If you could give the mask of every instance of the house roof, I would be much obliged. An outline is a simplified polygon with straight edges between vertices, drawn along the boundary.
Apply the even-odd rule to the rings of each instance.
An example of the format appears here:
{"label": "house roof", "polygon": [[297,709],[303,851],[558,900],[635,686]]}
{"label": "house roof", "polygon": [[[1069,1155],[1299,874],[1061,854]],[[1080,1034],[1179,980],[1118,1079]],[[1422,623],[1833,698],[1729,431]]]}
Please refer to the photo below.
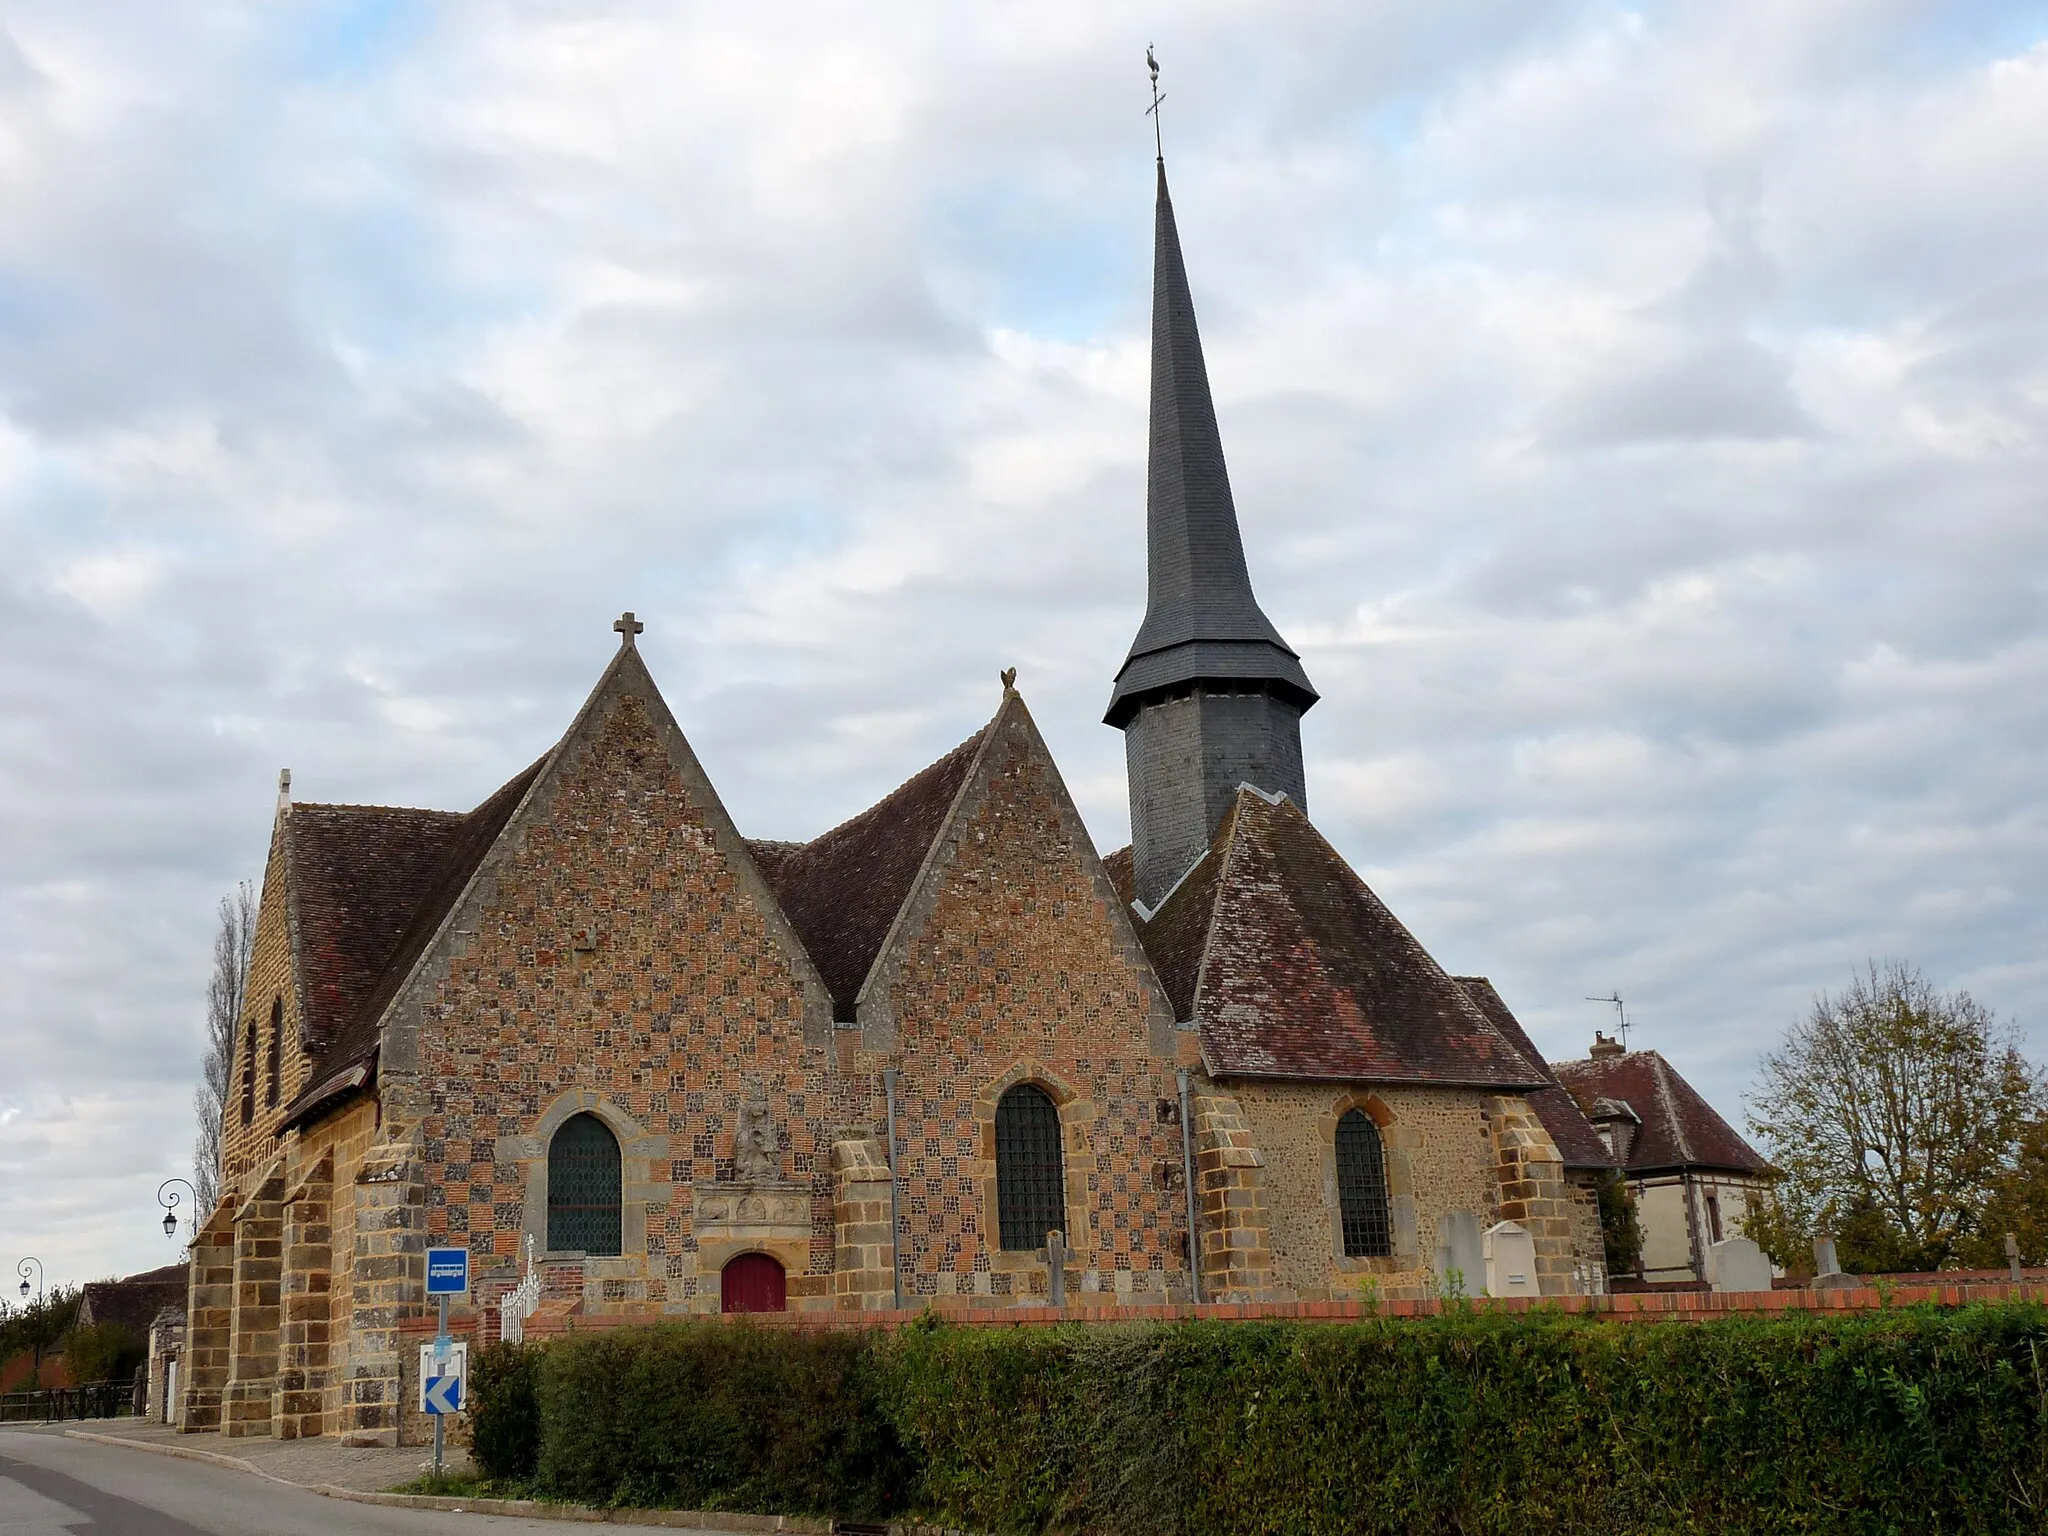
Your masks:
{"label": "house roof", "polygon": [[116,1323],[144,1336],[159,1313],[168,1305],[182,1311],[187,1300],[188,1268],[182,1262],[120,1279],[90,1282],[81,1287],[81,1301],[78,1320],[81,1325]]}
{"label": "house roof", "polygon": [[1109,725],[1123,725],[1146,694],[1171,690],[1199,679],[1268,685],[1305,710],[1318,699],[1296,655],[1258,605],[1250,581],[1188,282],[1162,159],[1157,176],[1148,489],[1148,599],[1145,617],[1116,680],[1106,716]]}
{"label": "house roof", "polygon": [[1241,788],[1208,850],[1138,931],[1179,1018],[1196,1023],[1207,1067],[1214,1075],[1475,1086],[1515,1092],[1546,1086],[1546,1076],[1528,1062],[1326,841],[1291,800],[1269,798],[1248,786]]}
{"label": "house roof", "polygon": [[832,997],[835,1019],[852,1020],[857,997],[934,841],[966,779],[987,730],[983,730],[911,778],[879,802],[807,843],[749,841],[756,863],[820,973]]}
{"label": "house roof", "polygon": [[1558,1081],[1582,1104],[1605,1098],[1626,1104],[1641,1121],[1625,1165],[1632,1174],[1698,1167],[1760,1175],[1769,1171],[1769,1165],[1657,1051],[1634,1051],[1600,1058],[1563,1061],[1552,1066]]}
{"label": "house roof", "polygon": [[1487,977],[1456,977],[1457,981],[1488,1019],[1529,1064],[1549,1079],[1550,1086],[1529,1091],[1525,1096],[1562,1156],[1567,1169],[1612,1169],[1618,1165],[1584,1112],[1558,1083],[1555,1074]]}

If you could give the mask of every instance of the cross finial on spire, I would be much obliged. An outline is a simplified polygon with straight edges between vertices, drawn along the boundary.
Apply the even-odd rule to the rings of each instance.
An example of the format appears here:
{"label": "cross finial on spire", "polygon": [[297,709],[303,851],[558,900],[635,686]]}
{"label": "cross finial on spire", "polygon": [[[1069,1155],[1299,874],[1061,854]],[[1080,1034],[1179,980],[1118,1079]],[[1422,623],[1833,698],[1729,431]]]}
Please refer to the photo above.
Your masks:
{"label": "cross finial on spire", "polygon": [[1148,43],[1146,54],[1146,61],[1151,80],[1152,102],[1146,114],[1154,117],[1155,135],[1155,147],[1158,158],[1163,162],[1163,140],[1161,136],[1159,107],[1164,98],[1158,87],[1160,67],[1156,59],[1152,45]]}
{"label": "cross finial on spire", "polygon": [[634,637],[643,632],[645,628],[644,623],[636,620],[634,613],[630,610],[623,613],[619,619],[615,621],[612,627],[622,636],[622,645],[629,647],[634,646]]}

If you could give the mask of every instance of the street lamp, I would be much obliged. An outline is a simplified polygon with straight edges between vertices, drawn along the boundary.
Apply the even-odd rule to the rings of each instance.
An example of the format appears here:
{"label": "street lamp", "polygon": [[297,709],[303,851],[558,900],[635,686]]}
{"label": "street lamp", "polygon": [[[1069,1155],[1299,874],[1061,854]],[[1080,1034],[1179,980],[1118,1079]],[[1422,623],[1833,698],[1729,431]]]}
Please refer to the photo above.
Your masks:
{"label": "street lamp", "polygon": [[17,1267],[17,1273],[21,1276],[20,1293],[26,1299],[31,1291],[31,1285],[28,1277],[30,1265],[35,1265],[36,1274],[35,1291],[39,1300],[43,1291],[44,1275],[42,1262],[37,1258],[30,1256],[21,1260]]}
{"label": "street lamp", "polygon": [[189,1181],[175,1177],[164,1181],[157,1192],[158,1201],[165,1211],[162,1223],[163,1230],[167,1239],[175,1238],[177,1226],[176,1207],[182,1197],[170,1186],[181,1185],[192,1194],[194,1206],[194,1230],[196,1234],[197,1191]]}

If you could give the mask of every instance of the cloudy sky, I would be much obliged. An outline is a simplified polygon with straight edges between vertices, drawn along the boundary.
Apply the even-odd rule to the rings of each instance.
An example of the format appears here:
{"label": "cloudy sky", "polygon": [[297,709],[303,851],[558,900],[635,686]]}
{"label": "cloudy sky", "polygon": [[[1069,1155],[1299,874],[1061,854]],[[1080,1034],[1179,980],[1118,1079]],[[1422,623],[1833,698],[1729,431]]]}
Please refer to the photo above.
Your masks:
{"label": "cloudy sky", "polygon": [[2038,4],[1893,0],[1534,0],[734,4],[0,0],[0,1266],[32,1252],[67,1281],[164,1262],[154,1184],[186,1169],[214,902],[260,869],[279,766],[309,799],[468,807],[552,742],[613,650],[612,617],[637,609],[654,671],[744,831],[802,839],[860,808],[981,724],[1011,663],[1103,850],[1127,840],[1120,738],[1098,719],[1140,612],[1152,164],[1142,50],[1160,48],[1170,171],[1255,581],[1325,698],[1305,723],[1311,814],[1448,968],[1490,974],[1548,1052],[1582,1054],[1614,988],[1654,1045],[1736,1117],[1761,1047],[1867,957],[1905,956],[2015,1020],[2048,1057],[2048,21]]}

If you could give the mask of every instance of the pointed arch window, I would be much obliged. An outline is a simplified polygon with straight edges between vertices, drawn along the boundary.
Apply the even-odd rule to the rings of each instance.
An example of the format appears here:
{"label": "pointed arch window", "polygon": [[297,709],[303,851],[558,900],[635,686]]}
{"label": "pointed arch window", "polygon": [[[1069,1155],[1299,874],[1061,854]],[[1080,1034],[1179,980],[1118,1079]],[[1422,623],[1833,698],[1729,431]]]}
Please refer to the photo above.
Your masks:
{"label": "pointed arch window", "polygon": [[1383,1146],[1377,1125],[1359,1109],[1351,1109],[1340,1118],[1336,1133],[1336,1157],[1342,1248],[1346,1257],[1384,1257],[1392,1253],[1391,1228]]}
{"label": "pointed arch window", "polygon": [[256,1081],[257,1065],[256,1044],[257,1026],[254,1018],[245,1014],[241,1026],[242,1037],[241,1090],[240,1120],[243,1127],[253,1123],[256,1106]]}
{"label": "pointed arch window", "polygon": [[1044,1246],[1048,1232],[1066,1226],[1061,1131],[1057,1107],[1043,1088],[1021,1083],[1007,1090],[998,1102],[995,1120],[997,1191],[1001,1249],[1008,1251],[1032,1251]]}
{"label": "pointed arch window", "polygon": [[551,1251],[579,1251],[593,1255],[619,1255],[622,1250],[622,1163],[619,1142],[602,1120],[586,1112],[571,1116],[556,1132],[549,1146],[547,1248]]}
{"label": "pointed arch window", "polygon": [[282,1000],[281,996],[274,998],[270,1016],[268,1042],[266,1105],[275,1108],[280,1101],[282,1069],[282,1033],[283,1013]]}

